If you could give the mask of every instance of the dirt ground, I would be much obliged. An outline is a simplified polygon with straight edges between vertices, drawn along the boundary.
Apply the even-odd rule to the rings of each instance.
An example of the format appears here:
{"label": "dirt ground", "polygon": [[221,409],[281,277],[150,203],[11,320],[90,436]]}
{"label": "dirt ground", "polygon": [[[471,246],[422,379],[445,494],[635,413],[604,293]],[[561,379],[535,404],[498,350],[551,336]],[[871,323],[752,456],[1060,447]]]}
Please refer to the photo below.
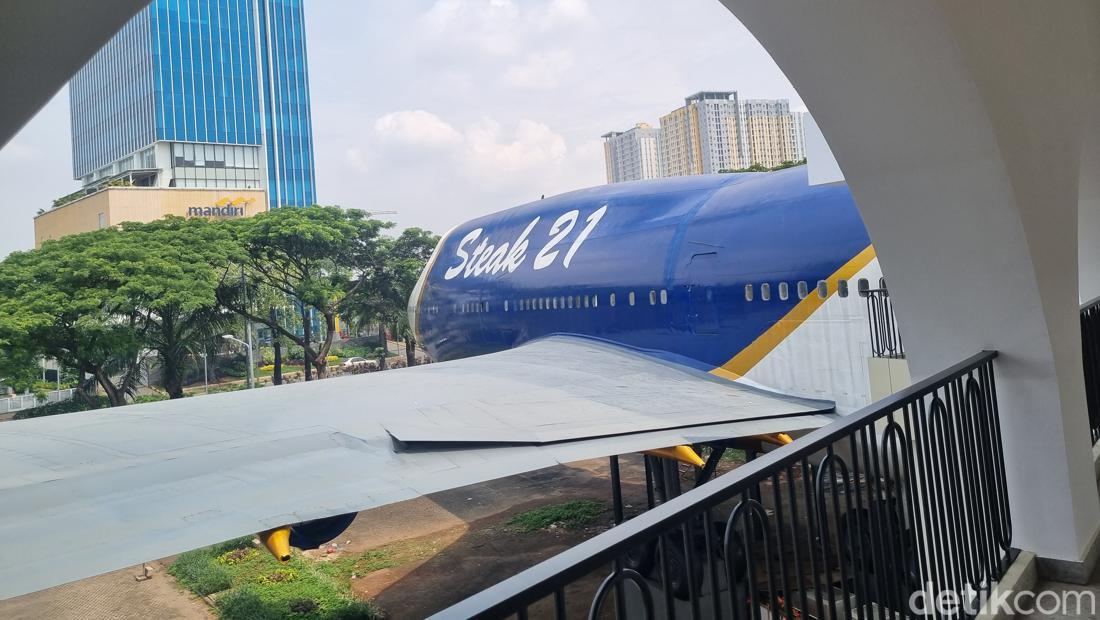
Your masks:
{"label": "dirt ground", "polygon": [[[605,458],[563,467],[555,467],[491,482],[465,487],[361,513],[342,539],[351,541],[348,552],[368,550],[401,540],[434,548],[434,553],[422,561],[378,571],[354,582],[354,590],[364,598],[373,599],[392,619],[423,618],[484,589],[611,527],[609,467]],[[559,528],[522,533],[503,526],[512,515],[534,508],[579,499],[592,499],[608,503],[608,509],[595,524],[575,530]],[[629,515],[645,506],[644,475],[640,457],[621,458],[624,500]],[[596,573],[573,588],[589,594],[566,597],[582,618],[594,592],[605,575]]]}
{"label": "dirt ground", "polygon": [[[374,600],[392,619],[423,618],[607,529],[612,523],[608,460],[602,459],[561,466],[443,492],[360,513],[349,529],[339,538],[336,556],[394,545],[417,549],[416,559],[354,580],[353,588],[362,598]],[[16,620],[45,618],[82,620],[155,618],[208,620],[215,617],[201,600],[183,591],[165,571],[166,561],[153,563],[154,578],[140,583],[133,578],[142,571],[139,566],[0,602],[0,618]],[[523,533],[503,526],[512,515],[538,507],[577,499],[592,499],[608,503],[608,509],[595,524],[575,530],[554,529]],[[645,506],[644,475],[640,455],[621,457],[624,500],[629,515]],[[604,575],[596,574],[572,587],[566,599],[582,618],[593,593]],[[538,617],[540,607],[534,608],[531,617]]]}
{"label": "dirt ground", "polygon": [[139,565],[35,593],[0,601],[0,618],[7,620],[148,620],[154,618],[168,620],[214,620],[215,616],[203,601],[182,589],[164,570],[167,564],[156,562],[149,564],[153,569],[153,578],[139,582],[134,577],[143,573]]}

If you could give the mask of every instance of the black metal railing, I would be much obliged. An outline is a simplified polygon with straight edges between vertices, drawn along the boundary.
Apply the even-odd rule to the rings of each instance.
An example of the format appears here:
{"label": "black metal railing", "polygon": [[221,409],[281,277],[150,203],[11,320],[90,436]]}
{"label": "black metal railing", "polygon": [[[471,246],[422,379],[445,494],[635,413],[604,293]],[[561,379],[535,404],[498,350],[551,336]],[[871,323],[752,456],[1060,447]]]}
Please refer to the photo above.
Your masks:
{"label": "black metal railing", "polygon": [[1083,363],[1087,406],[1092,442],[1100,441],[1100,300],[1095,300],[1082,307],[1080,311]]}
{"label": "black metal railing", "polygon": [[871,341],[872,356],[880,358],[893,358],[898,359],[905,358],[905,353],[888,289],[885,285],[885,278],[880,278],[879,288],[872,289],[867,286],[867,280],[859,280],[859,294],[866,299]]}
{"label": "black metal railing", "polygon": [[[991,588],[1010,562],[1011,529],[993,367],[994,352],[984,352],[913,386],[742,465],[437,614],[440,618],[559,617],[675,618],[829,618],[967,617],[975,614],[974,599]],[[947,590],[959,594],[965,605],[947,613],[934,607],[935,596]],[[679,481],[665,477],[665,488]]]}

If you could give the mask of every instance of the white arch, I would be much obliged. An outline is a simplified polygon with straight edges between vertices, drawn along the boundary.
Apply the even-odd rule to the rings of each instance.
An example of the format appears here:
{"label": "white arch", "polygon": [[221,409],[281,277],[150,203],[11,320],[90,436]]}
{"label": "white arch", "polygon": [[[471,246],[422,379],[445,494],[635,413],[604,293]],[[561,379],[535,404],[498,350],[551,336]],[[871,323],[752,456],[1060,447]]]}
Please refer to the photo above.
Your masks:
{"label": "white arch", "polygon": [[1082,122],[1100,54],[1100,4],[1086,0],[1049,3],[1023,0],[784,2],[769,0],[721,0],[761,41],[798,89],[837,157],[888,274],[914,376],[925,376],[984,348],[1001,350],[997,366],[1016,545],[1083,570],[1100,522],[1084,399],[1078,320],[1077,224]]}

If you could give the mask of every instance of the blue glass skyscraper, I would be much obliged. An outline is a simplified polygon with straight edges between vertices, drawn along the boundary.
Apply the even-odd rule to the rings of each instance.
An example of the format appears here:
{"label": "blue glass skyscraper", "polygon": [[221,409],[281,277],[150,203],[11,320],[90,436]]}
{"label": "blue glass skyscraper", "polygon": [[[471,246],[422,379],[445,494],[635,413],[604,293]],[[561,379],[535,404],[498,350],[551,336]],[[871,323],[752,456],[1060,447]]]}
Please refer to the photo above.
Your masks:
{"label": "blue glass skyscraper", "polygon": [[123,176],[138,184],[164,187],[267,188],[271,207],[313,205],[316,199],[303,0],[153,0],[90,60],[70,83],[74,177],[90,188]]}

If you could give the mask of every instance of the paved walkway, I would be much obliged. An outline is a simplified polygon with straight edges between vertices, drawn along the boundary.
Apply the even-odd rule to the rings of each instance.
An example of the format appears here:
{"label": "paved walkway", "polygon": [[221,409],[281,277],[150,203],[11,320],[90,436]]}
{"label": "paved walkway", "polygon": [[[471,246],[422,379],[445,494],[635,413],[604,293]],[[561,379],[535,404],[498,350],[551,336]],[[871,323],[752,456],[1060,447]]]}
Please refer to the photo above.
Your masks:
{"label": "paved walkway", "polygon": [[0,601],[0,618],[7,620],[38,620],[47,618],[51,620],[215,620],[214,616],[202,601],[180,589],[171,577],[163,573],[164,567],[159,562],[151,564],[154,570],[152,579],[139,582],[133,577],[141,573],[141,566],[132,567],[35,593]]}

